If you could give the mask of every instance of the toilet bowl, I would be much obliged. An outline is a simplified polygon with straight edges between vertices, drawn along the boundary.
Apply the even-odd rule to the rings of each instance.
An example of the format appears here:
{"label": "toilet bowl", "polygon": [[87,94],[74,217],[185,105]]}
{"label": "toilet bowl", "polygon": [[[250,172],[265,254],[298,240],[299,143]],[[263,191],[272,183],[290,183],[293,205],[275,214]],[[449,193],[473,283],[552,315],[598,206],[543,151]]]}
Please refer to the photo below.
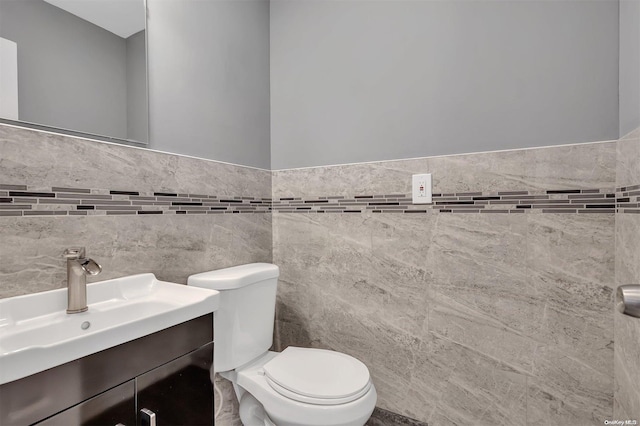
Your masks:
{"label": "toilet bowl", "polygon": [[240,405],[240,415],[244,426],[363,426],[373,411],[378,396],[366,366],[354,357],[338,352],[320,349],[289,347],[280,353],[269,351],[272,343],[276,288],[279,269],[275,265],[259,263],[245,265],[192,275],[188,280],[188,284],[220,291],[221,303],[214,320],[214,371],[232,382]]}
{"label": "toilet bowl", "polygon": [[[324,355],[330,353],[345,356],[336,352],[302,348],[289,347],[281,354],[269,352],[248,365],[235,370],[235,375],[225,375],[241,389],[249,393],[261,403],[269,420],[278,426],[361,426],[365,424],[374,409],[377,397],[375,388],[371,382],[367,370],[366,381],[362,386],[362,377],[352,377],[332,386],[328,380],[308,381],[304,372],[299,376],[300,382],[294,379],[290,382],[285,381],[293,378],[298,369],[294,360],[289,371],[274,369],[273,374],[269,373],[270,363],[282,361],[277,358],[288,358],[276,368],[284,367],[292,358],[301,355],[300,360],[309,359],[308,355]],[[309,371],[320,371],[329,367],[333,360],[331,358],[317,364],[312,362],[308,365]],[[276,376],[284,385],[280,385],[270,378]],[[242,392],[240,397],[242,402]]]}

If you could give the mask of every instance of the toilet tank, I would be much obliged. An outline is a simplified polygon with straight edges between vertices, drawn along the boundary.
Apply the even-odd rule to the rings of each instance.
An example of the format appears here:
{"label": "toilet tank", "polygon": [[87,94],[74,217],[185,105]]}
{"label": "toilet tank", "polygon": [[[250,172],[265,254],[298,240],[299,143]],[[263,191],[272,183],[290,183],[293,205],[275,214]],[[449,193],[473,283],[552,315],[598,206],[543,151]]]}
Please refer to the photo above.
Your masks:
{"label": "toilet tank", "polygon": [[222,372],[232,370],[247,363],[268,351],[272,344],[277,284],[279,269],[276,265],[265,263],[252,263],[193,275],[188,278],[188,285],[216,290],[220,291],[220,308],[215,312],[214,329],[214,372]]}

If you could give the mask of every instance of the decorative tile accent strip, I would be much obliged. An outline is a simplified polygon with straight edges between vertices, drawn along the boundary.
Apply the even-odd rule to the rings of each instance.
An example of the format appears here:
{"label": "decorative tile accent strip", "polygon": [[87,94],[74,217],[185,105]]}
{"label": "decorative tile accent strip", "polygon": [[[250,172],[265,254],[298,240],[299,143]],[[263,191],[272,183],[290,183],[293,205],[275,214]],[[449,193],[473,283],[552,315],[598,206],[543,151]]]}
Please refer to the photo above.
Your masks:
{"label": "decorative tile accent strip", "polygon": [[617,200],[617,211],[620,213],[631,213],[640,214],[640,184],[634,185],[616,188]]}
{"label": "decorative tile accent strip", "polygon": [[538,214],[551,213],[555,214],[629,213],[640,213],[640,184],[616,189],[578,189],[535,191],[516,191],[441,193],[433,194],[433,203],[413,205],[410,194],[364,195],[358,195],[353,197],[335,196],[314,197],[309,199],[303,199],[299,197],[282,197],[273,201],[273,211],[284,213],[360,213],[368,211],[376,213],[427,214],[442,213],[465,214],[477,213],[482,214]]}
{"label": "decorative tile accent strip", "polygon": [[190,194],[167,192],[157,192],[147,193],[138,191],[53,187],[49,188],[32,188],[25,185],[0,184],[0,217],[18,216],[115,215],[204,214],[268,213],[272,211],[284,213],[339,213],[350,214],[367,212],[378,213],[421,214],[449,213],[456,214],[528,214],[561,213],[565,214],[622,213],[640,213],[640,184],[613,189],[553,190],[535,192],[529,191],[518,191],[439,193],[433,194],[433,203],[413,205],[409,194],[359,195],[353,197],[337,196],[322,196],[305,199],[298,197],[284,197],[274,200],[268,198]]}
{"label": "decorative tile accent strip", "polygon": [[132,215],[193,214],[270,213],[272,203],[270,198],[246,197],[220,197],[212,195],[185,194],[160,192],[146,193],[139,191],[55,187],[49,188],[32,188],[25,185],[0,185],[0,217],[31,216],[53,216]]}

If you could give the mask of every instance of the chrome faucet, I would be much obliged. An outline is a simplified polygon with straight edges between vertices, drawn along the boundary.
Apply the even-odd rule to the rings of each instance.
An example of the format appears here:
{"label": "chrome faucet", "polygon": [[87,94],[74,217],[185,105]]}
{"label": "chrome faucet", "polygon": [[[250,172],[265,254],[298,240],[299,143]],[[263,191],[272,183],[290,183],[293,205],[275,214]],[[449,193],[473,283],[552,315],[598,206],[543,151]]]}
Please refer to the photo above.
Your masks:
{"label": "chrome faucet", "polygon": [[85,247],[79,247],[77,248],[69,248],[65,250],[63,255],[67,260],[67,276],[68,298],[68,306],[67,313],[70,314],[83,312],[87,311],[86,280],[87,275],[95,276],[101,272],[102,268],[98,263],[91,259],[85,257]]}

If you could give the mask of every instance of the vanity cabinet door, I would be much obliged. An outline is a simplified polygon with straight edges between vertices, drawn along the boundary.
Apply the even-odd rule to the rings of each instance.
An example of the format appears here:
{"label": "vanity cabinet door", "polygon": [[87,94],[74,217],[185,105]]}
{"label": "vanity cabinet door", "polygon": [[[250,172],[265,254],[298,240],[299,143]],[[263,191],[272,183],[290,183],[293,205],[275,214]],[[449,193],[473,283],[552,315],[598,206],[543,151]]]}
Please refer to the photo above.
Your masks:
{"label": "vanity cabinet door", "polygon": [[136,378],[138,421],[139,425],[154,424],[149,421],[149,415],[141,412],[144,408],[155,415],[155,425],[162,426],[188,425],[193,426],[214,424],[214,401],[213,386],[210,379],[210,371],[213,361],[213,342],[148,372]]}
{"label": "vanity cabinet door", "polygon": [[136,422],[135,401],[135,384],[133,379],[125,383],[74,406],[37,424],[37,426],[68,426],[72,425],[93,426],[113,426],[120,424],[127,426],[135,426]]}

